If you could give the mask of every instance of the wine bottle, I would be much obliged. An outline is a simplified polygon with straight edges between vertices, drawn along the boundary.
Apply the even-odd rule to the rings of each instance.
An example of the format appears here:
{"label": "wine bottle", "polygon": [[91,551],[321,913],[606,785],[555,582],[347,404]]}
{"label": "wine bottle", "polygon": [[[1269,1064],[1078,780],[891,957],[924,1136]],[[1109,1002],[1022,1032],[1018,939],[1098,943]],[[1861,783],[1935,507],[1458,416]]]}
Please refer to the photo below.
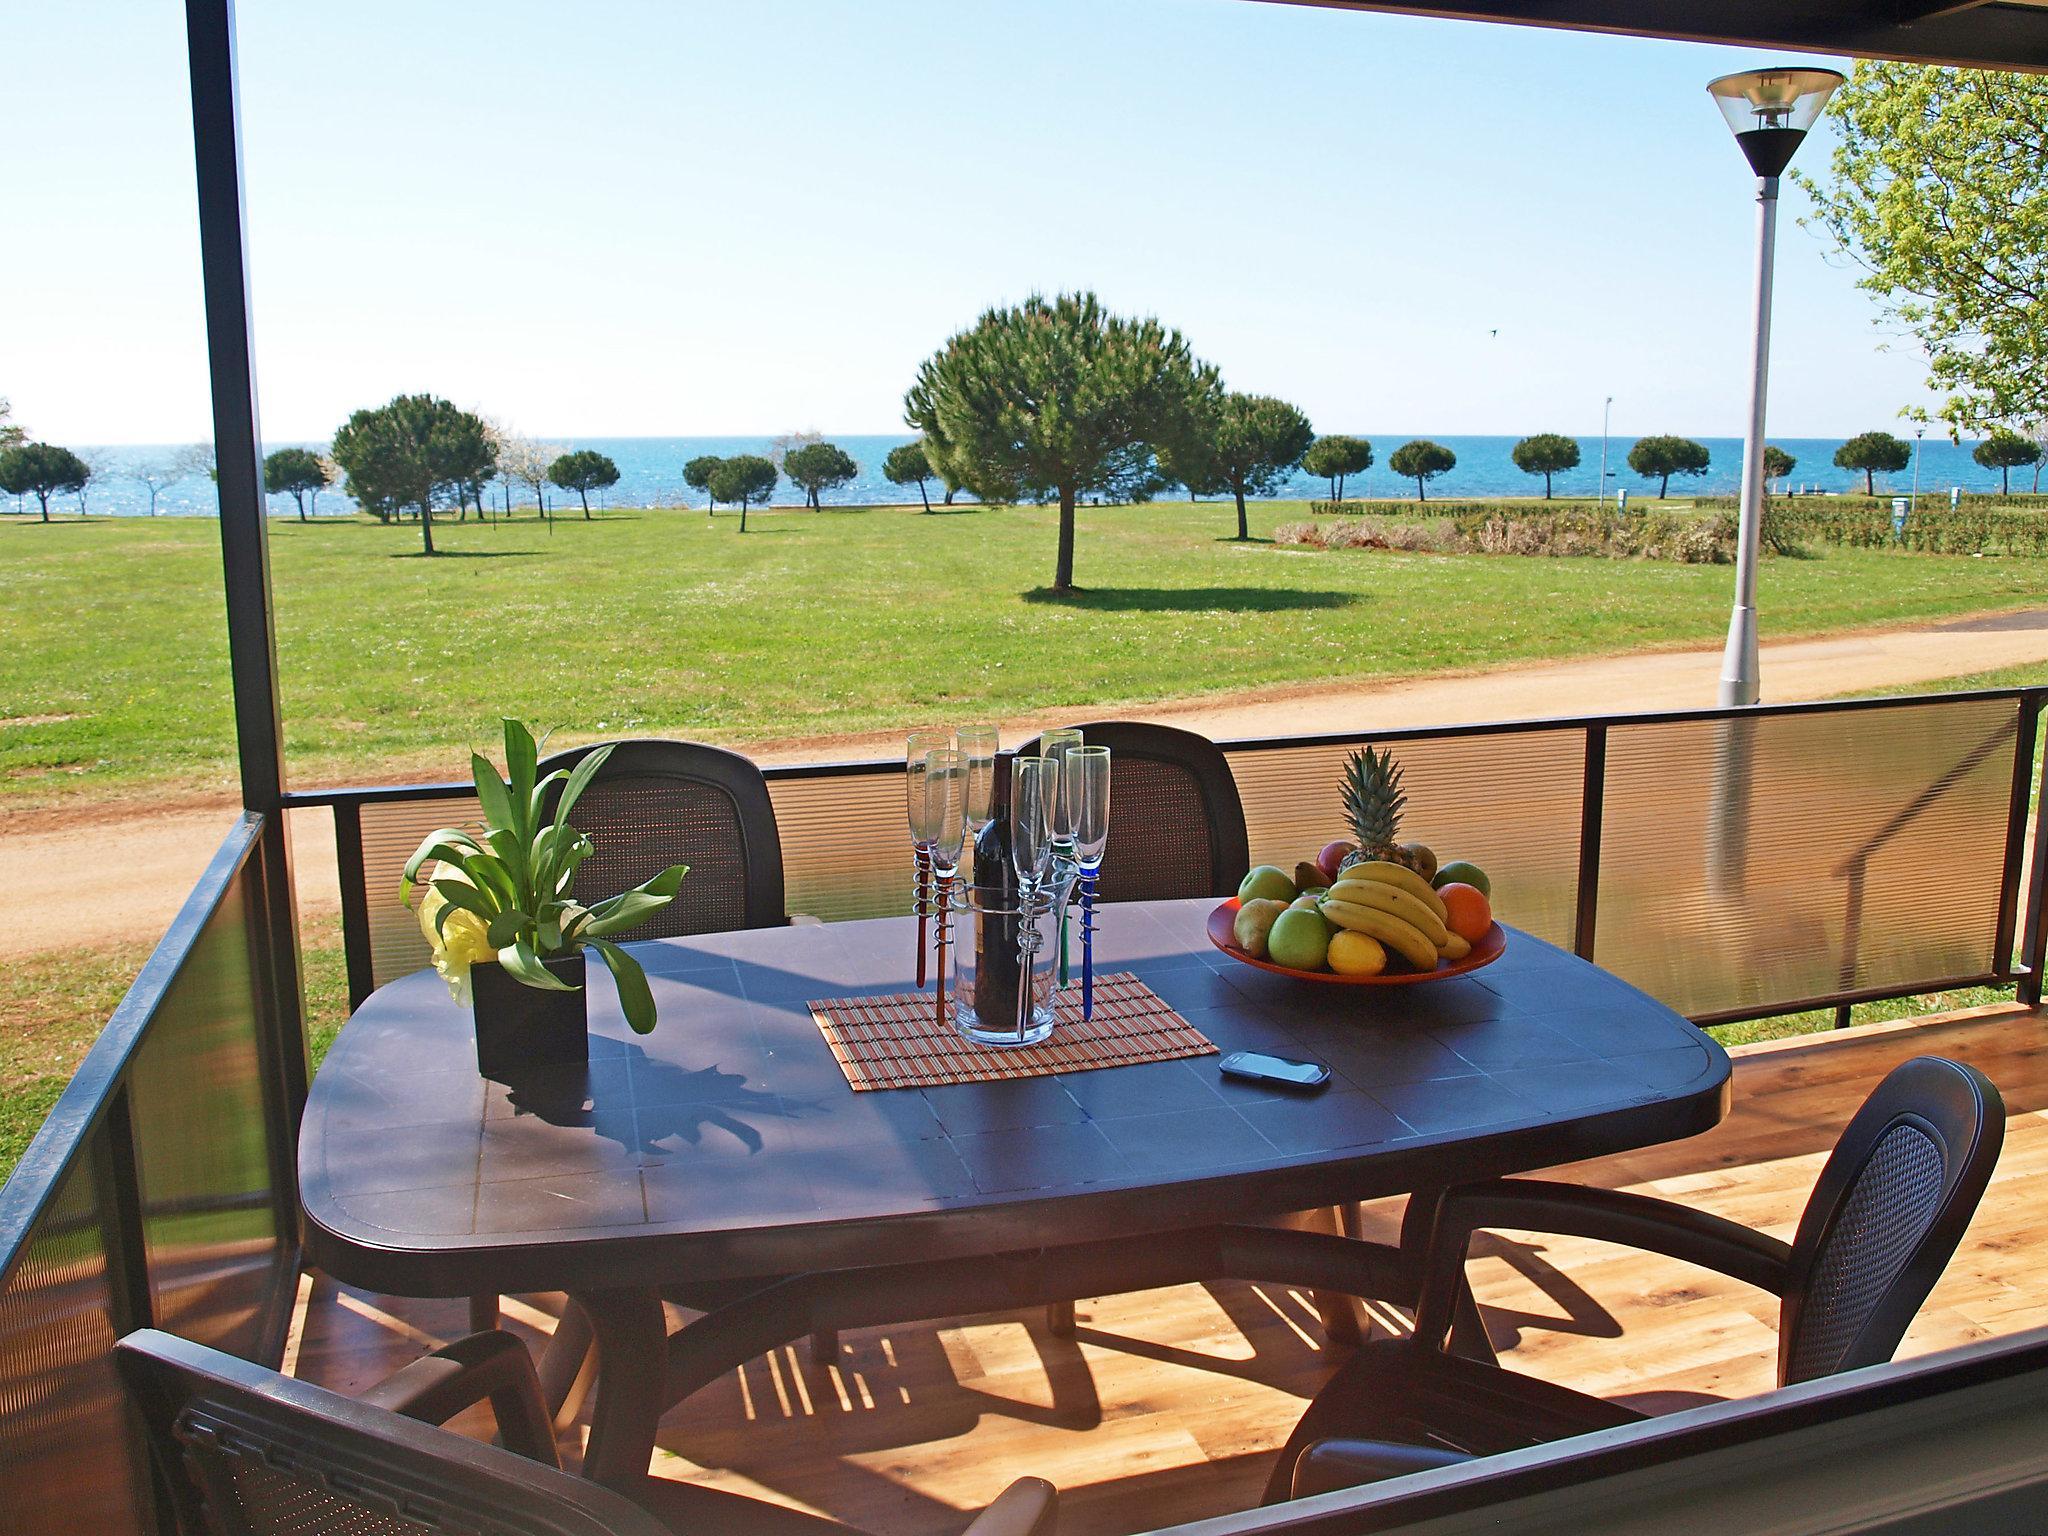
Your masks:
{"label": "wine bottle", "polygon": [[996,763],[992,820],[975,838],[973,859],[974,897],[975,984],[972,1005],[983,1029],[1004,1029],[1015,1019],[1018,1004],[1019,958],[1018,879],[1011,857],[1008,808],[1009,758],[999,756]]}

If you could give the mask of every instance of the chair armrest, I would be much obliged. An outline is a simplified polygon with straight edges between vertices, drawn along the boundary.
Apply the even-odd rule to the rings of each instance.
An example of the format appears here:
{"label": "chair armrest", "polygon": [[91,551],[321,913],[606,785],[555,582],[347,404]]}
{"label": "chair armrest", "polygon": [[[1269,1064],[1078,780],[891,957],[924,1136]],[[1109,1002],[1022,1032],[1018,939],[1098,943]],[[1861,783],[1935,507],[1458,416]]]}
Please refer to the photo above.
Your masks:
{"label": "chair armrest", "polygon": [[1432,1221],[1415,1336],[1439,1347],[1449,1331],[1470,1237],[1476,1230],[1506,1227],[1602,1240],[1661,1254],[1708,1268],[1781,1296],[1788,1282],[1791,1250],[1785,1242],[1703,1211],[1635,1194],[1556,1182],[1514,1179],[1453,1188],[1441,1195]]}
{"label": "chair armrest", "polygon": [[962,1536],[1054,1536],[1057,1520],[1057,1489],[1042,1479],[1027,1477],[1012,1482],[966,1529]]}
{"label": "chair armrest", "polygon": [[358,1400],[419,1421],[437,1425],[466,1408],[489,1399],[503,1445],[511,1451],[558,1469],[559,1460],[536,1369],[522,1341],[508,1332],[493,1329],[461,1338],[406,1366],[358,1396]]}
{"label": "chair armrest", "polygon": [[1411,1445],[1388,1441],[1328,1439],[1309,1444],[1297,1459],[1292,1472],[1292,1497],[1298,1498],[1371,1483],[1416,1472],[1465,1463],[1474,1459],[1470,1454],[1447,1447]]}

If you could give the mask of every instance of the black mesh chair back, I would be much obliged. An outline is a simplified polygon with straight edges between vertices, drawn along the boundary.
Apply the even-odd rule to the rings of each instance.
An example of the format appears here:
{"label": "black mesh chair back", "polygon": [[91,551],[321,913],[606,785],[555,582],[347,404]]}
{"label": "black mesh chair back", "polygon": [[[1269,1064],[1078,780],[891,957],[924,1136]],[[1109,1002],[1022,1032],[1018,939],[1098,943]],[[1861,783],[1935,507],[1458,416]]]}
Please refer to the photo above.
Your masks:
{"label": "black mesh chair back", "polygon": [[[579,869],[574,888],[578,900],[596,900],[636,886],[677,862],[690,866],[676,899],[626,936],[633,940],[778,926],[786,922],[782,856],[775,816],[760,768],[742,755],[704,744],[662,740],[630,740],[614,743],[611,755],[573,808],[570,821],[590,838],[596,851]],[[592,745],[551,755],[538,764],[541,772],[572,768],[596,747]]]}
{"label": "black mesh chair back", "polygon": [[[1195,733],[1161,725],[1127,722],[1095,722],[1080,726],[1086,744],[1110,747],[1113,755],[1109,845],[1098,886],[1100,899],[1111,902],[1234,896],[1250,862],[1243,806],[1226,758],[1213,742]],[[1019,749],[1019,756],[1036,754],[1036,740]]]}
{"label": "black mesh chair back", "polygon": [[667,1527],[620,1495],[514,1453],[339,1395],[165,1333],[142,1329],[117,1346],[117,1364],[142,1419],[181,1531],[219,1536],[421,1536],[425,1533],[471,1532],[491,1536],[671,1536]]}
{"label": "black mesh chair back", "polygon": [[1780,1329],[1779,1379],[1786,1385],[1888,1361],[1958,1245],[1993,1172],[2005,1133],[2002,1099],[1988,1079],[1967,1064],[1931,1057],[1908,1061],[1889,1073],[1852,1119],[1817,1181],[1793,1242]]}

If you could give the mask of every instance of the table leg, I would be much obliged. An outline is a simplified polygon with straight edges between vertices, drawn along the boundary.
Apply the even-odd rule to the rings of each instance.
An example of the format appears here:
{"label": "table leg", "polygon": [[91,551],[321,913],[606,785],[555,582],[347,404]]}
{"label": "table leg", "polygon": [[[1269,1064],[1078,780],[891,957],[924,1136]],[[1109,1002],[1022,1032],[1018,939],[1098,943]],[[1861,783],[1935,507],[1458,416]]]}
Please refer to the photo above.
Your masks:
{"label": "table leg", "polygon": [[648,1472],[659,1418],[665,1407],[667,1337],[665,1316],[659,1294],[652,1289],[577,1293],[572,1299],[588,1314],[600,1357],[591,1426],[582,1473],[591,1480],[614,1483],[640,1478]]}
{"label": "table leg", "polygon": [[[1452,1328],[1448,1344],[1450,1353],[1468,1359],[1489,1363],[1498,1363],[1467,1277],[1461,1267],[1454,1304]],[[1412,1260],[1418,1274],[1427,1249],[1442,1188],[1425,1188],[1411,1194],[1403,1215],[1400,1242],[1401,1250]]]}
{"label": "table leg", "polygon": [[552,1336],[543,1350],[538,1366],[543,1396],[559,1431],[568,1428],[574,1421],[594,1380],[597,1361],[593,1345],[593,1332],[589,1316],[573,1298],[565,1298],[562,1313]]}
{"label": "table leg", "polygon": [[[1332,1291],[1316,1289],[1311,1291],[1311,1299],[1321,1320],[1326,1337],[1332,1345],[1342,1348],[1358,1348],[1364,1341],[1366,1324],[1362,1320],[1362,1306],[1358,1299]],[[1336,1236],[1359,1237],[1355,1222],[1347,1223],[1342,1219],[1348,1207],[1322,1207],[1289,1215],[1270,1223],[1279,1227]]]}

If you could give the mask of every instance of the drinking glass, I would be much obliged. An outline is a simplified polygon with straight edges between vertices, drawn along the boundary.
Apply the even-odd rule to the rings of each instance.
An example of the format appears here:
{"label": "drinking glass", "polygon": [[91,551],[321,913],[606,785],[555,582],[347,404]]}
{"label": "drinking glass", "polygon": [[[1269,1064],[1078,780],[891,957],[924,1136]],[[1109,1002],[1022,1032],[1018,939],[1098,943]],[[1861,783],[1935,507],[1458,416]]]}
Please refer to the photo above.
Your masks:
{"label": "drinking glass", "polygon": [[1092,1018],[1092,951],[1095,886],[1108,839],[1111,773],[1111,750],[1105,746],[1082,746],[1067,753],[1061,775],[1075,804],[1076,858],[1079,868],[1082,905],[1082,1018]]}
{"label": "drinking glass", "polygon": [[[1020,975],[1031,977],[1040,934],[1035,917],[1042,885],[1053,870],[1053,850],[1049,820],[1059,781],[1059,765],[1044,756],[1018,758],[1012,763],[1010,812],[1011,858],[1019,883],[1019,906],[1026,917],[1020,924]],[[1018,987],[1017,1034],[1022,1037],[1030,1025],[1031,987]]]}
{"label": "drinking glass", "polygon": [[915,910],[918,921],[916,969],[916,984],[920,989],[926,984],[927,968],[926,952],[930,911],[931,864],[930,855],[931,833],[927,824],[928,808],[925,785],[929,756],[935,751],[951,750],[951,738],[943,733],[926,731],[910,734],[906,744],[906,805],[916,869],[915,892]]}
{"label": "drinking glass", "polygon": [[[1077,808],[1069,781],[1062,771],[1047,807],[1048,826],[1056,857],[1071,858],[1075,841]],[[1083,746],[1083,732],[1072,727],[1042,732],[1039,744],[1040,755],[1063,769],[1067,755]]]}
{"label": "drinking glass", "polygon": [[945,1023],[946,997],[946,949],[951,922],[952,886],[961,861],[964,833],[965,760],[960,752],[940,748],[926,753],[921,777],[924,796],[923,820],[933,883],[932,907],[937,932],[937,960],[935,982],[936,1017],[941,1028]]}
{"label": "drinking glass", "polygon": [[956,734],[954,745],[964,760],[966,773],[964,817],[968,834],[975,838],[993,821],[995,770],[1000,738],[998,728],[992,725],[972,725],[961,728]]}

